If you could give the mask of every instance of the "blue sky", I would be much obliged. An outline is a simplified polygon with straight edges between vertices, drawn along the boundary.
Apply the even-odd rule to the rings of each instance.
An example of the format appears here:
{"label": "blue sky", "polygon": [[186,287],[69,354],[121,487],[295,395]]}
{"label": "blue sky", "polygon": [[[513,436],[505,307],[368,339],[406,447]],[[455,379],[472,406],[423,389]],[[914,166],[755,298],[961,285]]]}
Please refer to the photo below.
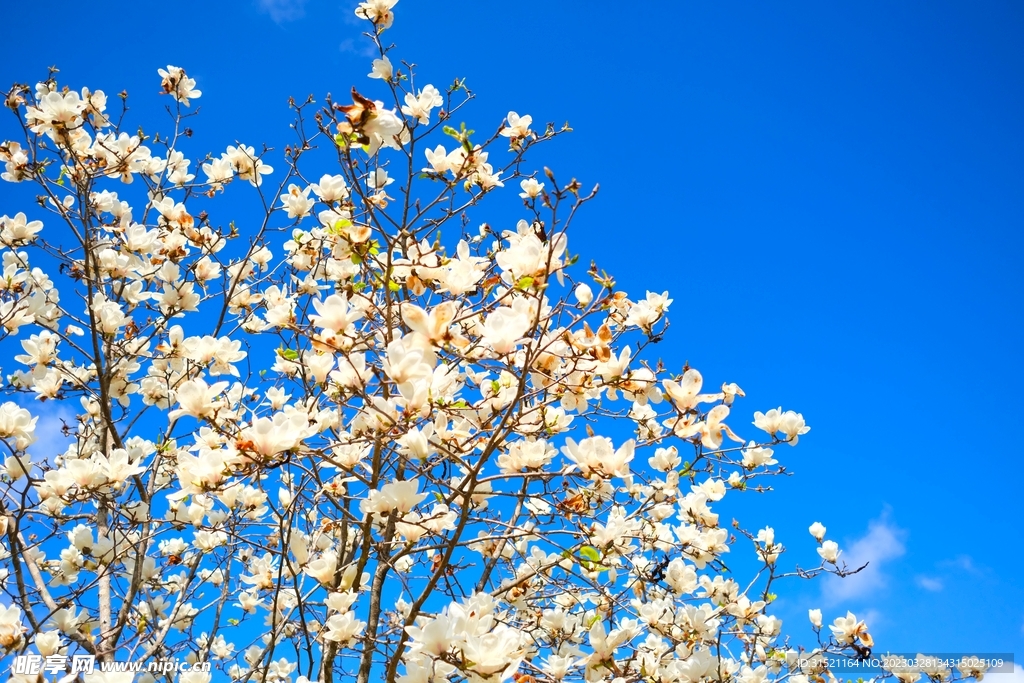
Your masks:
{"label": "blue sky", "polygon": [[[1024,5],[1012,2],[554,3],[401,0],[389,38],[399,45],[398,55],[419,64],[421,81],[444,85],[461,76],[478,95],[468,118],[497,124],[510,108],[539,121],[570,122],[576,132],[543,149],[537,162],[602,190],[579,224],[571,247],[616,275],[621,288],[635,295],[668,289],[674,296],[670,336],[658,349],[672,368],[688,359],[711,384],[735,380],[746,390],[745,412],[781,406],[803,412],[813,430],[796,449],[779,452],[796,476],[779,482],[771,498],[737,508],[747,525],[774,524],[779,540],[803,555],[813,552],[805,527],[819,519],[852,559],[872,560],[871,569],[850,583],[792,587],[778,611],[803,634],[806,607],[822,606],[829,621],[847,607],[871,618],[878,643],[895,651],[1012,652],[1024,659],[1024,501],[1017,433],[1024,414],[1024,270],[1021,265],[1024,182]],[[37,5],[6,2],[0,12],[7,34],[0,81],[36,82],[55,63],[62,83],[131,93],[140,118],[159,111],[157,67],[184,66],[204,93],[196,128],[214,149],[236,141],[279,146],[289,141],[287,98],[365,86],[370,63],[349,3],[321,0],[236,0],[141,3],[99,1],[48,13],[42,33]]]}

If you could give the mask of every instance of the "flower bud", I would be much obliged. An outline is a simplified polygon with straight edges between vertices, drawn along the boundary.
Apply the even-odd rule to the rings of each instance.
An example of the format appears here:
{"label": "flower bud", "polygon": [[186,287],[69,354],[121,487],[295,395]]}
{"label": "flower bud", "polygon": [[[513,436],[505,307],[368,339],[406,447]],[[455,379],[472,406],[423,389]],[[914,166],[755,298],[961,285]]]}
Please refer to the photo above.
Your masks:
{"label": "flower bud", "polygon": [[590,287],[585,283],[580,283],[575,290],[575,296],[580,305],[585,306],[589,305],[593,299],[593,293]]}
{"label": "flower bud", "polygon": [[840,553],[837,542],[832,541],[824,541],[819,549],[817,549],[818,554],[827,562],[835,564]]}

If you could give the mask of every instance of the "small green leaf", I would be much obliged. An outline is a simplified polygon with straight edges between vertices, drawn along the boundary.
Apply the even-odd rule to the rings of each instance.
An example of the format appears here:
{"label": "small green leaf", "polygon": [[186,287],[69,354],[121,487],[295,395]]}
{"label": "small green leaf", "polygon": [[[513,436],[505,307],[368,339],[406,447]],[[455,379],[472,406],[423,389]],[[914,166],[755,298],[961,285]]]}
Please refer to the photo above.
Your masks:
{"label": "small green leaf", "polygon": [[389,281],[388,286],[389,290],[396,293],[400,291],[402,286],[397,283],[393,281]]}
{"label": "small green leaf", "polygon": [[296,350],[292,349],[277,349],[277,353],[282,357],[293,362],[299,358],[299,354]]}
{"label": "small green leaf", "polygon": [[580,556],[592,562],[599,562],[601,558],[600,552],[595,548],[586,544],[579,549]]}
{"label": "small green leaf", "polygon": [[491,387],[492,391],[496,394],[500,393],[501,389],[501,383],[497,380],[491,380]]}
{"label": "small green leaf", "polygon": [[523,276],[517,283],[516,287],[519,289],[524,291],[529,289],[534,283],[534,278],[527,276]]}

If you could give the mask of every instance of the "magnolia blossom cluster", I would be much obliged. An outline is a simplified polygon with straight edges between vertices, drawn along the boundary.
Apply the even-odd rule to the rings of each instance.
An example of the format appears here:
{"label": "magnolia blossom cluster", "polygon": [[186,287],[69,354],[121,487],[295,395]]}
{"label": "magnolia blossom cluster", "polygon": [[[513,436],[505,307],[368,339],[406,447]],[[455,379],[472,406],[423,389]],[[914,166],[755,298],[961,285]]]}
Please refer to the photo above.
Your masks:
{"label": "magnolia blossom cluster", "polygon": [[[52,79],[5,93],[24,138],[0,143],[3,178],[43,198],[0,218],[0,342],[11,351],[0,412],[2,568],[7,601],[0,606],[0,648],[4,654],[91,655],[102,661],[213,661],[219,675],[240,681],[601,681],[822,681],[830,653],[862,655],[874,646],[868,625],[852,614],[809,612],[811,625],[784,624],[771,612],[777,585],[798,577],[851,572],[820,522],[809,527],[818,547],[727,524],[718,515],[724,498],[762,489],[809,427],[799,412],[777,408],[748,416],[738,384],[711,382],[689,365],[668,369],[649,353],[676,301],[667,291],[630,296],[604,270],[583,268],[569,246],[570,223],[594,194],[550,171],[530,173],[526,155],[564,132],[513,111],[480,136],[459,120],[470,96],[461,80],[446,89],[419,83],[379,37],[393,25],[397,0],[368,0],[357,7],[376,49],[367,85],[309,115],[310,102],[295,105],[297,139],[278,157],[238,143],[188,158],[193,141],[132,131],[99,91],[67,89]],[[180,124],[200,92],[182,67],[156,72]],[[482,199],[510,185],[522,208],[481,223]],[[87,683],[155,679],[95,671]],[[191,672],[180,680],[205,683],[215,674]],[[247,197],[256,213],[233,215]],[[809,651],[792,646],[801,636],[813,639]],[[957,674],[920,672],[941,681]]]}

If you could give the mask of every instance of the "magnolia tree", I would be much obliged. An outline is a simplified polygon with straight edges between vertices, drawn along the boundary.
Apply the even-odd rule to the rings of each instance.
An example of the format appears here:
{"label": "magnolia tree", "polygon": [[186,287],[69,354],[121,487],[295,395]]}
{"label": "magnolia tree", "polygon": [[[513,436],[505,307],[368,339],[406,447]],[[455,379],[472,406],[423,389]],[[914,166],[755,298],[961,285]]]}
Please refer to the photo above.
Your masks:
{"label": "magnolia tree", "polygon": [[[158,70],[171,122],[160,133],[127,117],[126,98],[47,81],[13,87],[4,97],[20,128],[0,148],[5,182],[31,185],[38,201],[0,218],[4,278],[0,283],[0,327],[11,361],[0,419],[5,462],[0,490],[0,525],[4,540],[0,646],[7,656],[49,657],[50,671],[15,670],[12,681],[247,680],[266,681],[640,681],[825,681],[831,655],[868,656],[874,644],[867,625],[852,614],[810,611],[810,622],[787,626],[806,645],[791,643],[771,610],[782,578],[851,573],[818,522],[791,562],[771,530],[724,525],[713,509],[724,496],[765,489],[764,478],[780,473],[775,446],[793,447],[808,429],[800,413],[779,409],[736,415],[743,392],[735,383],[707,387],[694,367],[666,369],[646,351],[667,329],[668,293],[631,297],[604,271],[577,265],[567,238],[577,213],[595,194],[527,162],[533,148],[567,131],[512,112],[488,135],[467,130],[460,113],[473,96],[460,81],[444,90],[422,83],[382,40],[396,0],[372,0],[357,8],[377,52],[370,79],[341,101],[293,103],[295,139],[278,155],[235,142],[217,156],[188,160],[196,82],[177,66]],[[58,401],[68,411],[60,453],[36,448],[38,419]],[[113,662],[211,661],[212,670],[170,674],[114,672]],[[509,189],[520,197],[518,224],[481,223],[482,203]],[[903,683],[981,675],[940,665],[892,667]],[[230,215],[248,199],[260,217],[237,228]],[[749,575],[737,576],[722,559],[747,555]],[[75,669],[74,654],[94,658],[92,672]]]}

